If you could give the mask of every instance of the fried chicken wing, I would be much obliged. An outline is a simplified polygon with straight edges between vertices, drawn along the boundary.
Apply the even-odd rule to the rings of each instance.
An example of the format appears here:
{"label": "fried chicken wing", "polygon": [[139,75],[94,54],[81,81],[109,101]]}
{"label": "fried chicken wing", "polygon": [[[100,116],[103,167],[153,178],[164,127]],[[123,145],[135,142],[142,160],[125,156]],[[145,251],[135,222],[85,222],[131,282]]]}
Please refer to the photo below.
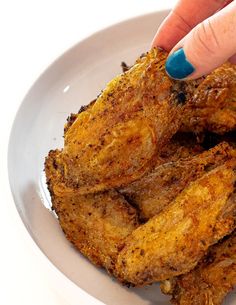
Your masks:
{"label": "fried chicken wing", "polygon": [[[163,293],[172,295],[172,299],[171,302],[175,305],[221,305],[225,297],[236,285],[236,230],[232,235],[223,239],[222,241],[210,248],[208,253],[201,263],[200,262],[195,269],[188,273],[164,282],[161,286]],[[235,203],[236,199],[234,199]]]}
{"label": "fried chicken wing", "polygon": [[79,194],[91,193],[125,185],[139,178],[152,168],[164,146],[176,132],[180,126],[180,120],[184,102],[190,98],[200,80],[189,83],[185,82],[178,82],[170,79],[165,72],[165,61],[167,57],[166,52],[154,48],[144,56],[137,60],[136,64],[126,72],[114,78],[107,86],[95,102],[82,112],[73,117],[73,123],[65,127],[64,148],[58,159],[61,165],[66,185],[78,188]]}
{"label": "fried chicken wing", "polygon": [[72,188],[68,188],[63,182],[57,161],[57,156],[61,153],[57,150],[50,152],[46,160],[45,165],[48,186],[52,200],[53,208],[58,216],[59,222],[68,240],[74,244],[80,251],[85,256],[96,265],[105,267],[111,273],[112,273],[118,252],[122,246],[126,237],[138,226],[138,219],[136,211],[125,201],[123,197],[113,190],[108,192],[88,195],[79,195],[77,190]]}
{"label": "fried chicken wing", "polygon": [[209,75],[206,78],[197,88],[193,98],[186,106],[183,116],[183,121],[181,129],[183,131],[192,131],[197,133],[205,131],[210,131],[221,134],[236,129],[236,65],[227,63],[214,71]]}
{"label": "fried chicken wing", "polygon": [[[190,182],[195,180],[203,175],[211,169],[225,162],[229,157],[233,155],[234,151],[227,143],[221,143],[215,147],[196,156],[191,157],[192,152],[190,151],[190,158],[181,158],[176,160],[172,157],[179,156],[183,156],[177,151],[174,155],[168,158],[175,160],[170,162],[159,165],[151,172],[140,179],[132,183],[120,190],[121,193],[125,195],[125,197],[139,208],[140,214],[142,219],[146,220],[160,213]],[[183,155],[186,156],[186,148]]]}
{"label": "fried chicken wing", "polygon": [[[212,131],[222,135],[226,132],[231,131],[236,129],[236,66],[229,63],[225,64],[208,75],[201,85],[196,91],[195,96],[185,111],[183,117],[183,122],[181,127],[182,131],[190,131],[195,132]],[[123,71],[129,70],[130,68],[126,63],[122,62]]]}
{"label": "fried chicken wing", "polygon": [[236,172],[236,159],[232,158],[221,165],[212,170],[193,182],[181,192],[169,206],[156,216],[152,218],[146,223],[135,230],[127,237],[124,248],[119,252],[116,268],[117,275],[120,280],[135,285],[140,286],[167,279],[187,272],[194,268],[210,246],[229,233],[234,229],[236,218],[236,203],[230,197],[235,190]]}

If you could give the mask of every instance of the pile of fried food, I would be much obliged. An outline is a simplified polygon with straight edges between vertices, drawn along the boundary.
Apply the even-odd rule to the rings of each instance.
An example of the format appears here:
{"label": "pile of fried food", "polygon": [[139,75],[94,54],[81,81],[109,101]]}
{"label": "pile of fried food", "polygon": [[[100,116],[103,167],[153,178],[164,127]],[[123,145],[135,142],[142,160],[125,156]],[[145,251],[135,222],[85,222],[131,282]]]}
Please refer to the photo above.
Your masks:
{"label": "pile of fried food", "polygon": [[165,62],[168,54],[162,50],[154,48],[139,58],[134,65],[122,74],[114,78],[96,100],[69,117],[64,132],[64,149],[50,151],[46,159],[45,166],[48,188],[51,194],[52,204],[67,239],[73,243],[77,249],[94,264],[103,267],[125,285],[142,286],[161,281],[161,290],[166,294],[172,295],[171,303],[178,305],[219,305],[236,284],[236,66],[227,63],[206,76],[194,81],[176,81],[169,78],[165,71]]}

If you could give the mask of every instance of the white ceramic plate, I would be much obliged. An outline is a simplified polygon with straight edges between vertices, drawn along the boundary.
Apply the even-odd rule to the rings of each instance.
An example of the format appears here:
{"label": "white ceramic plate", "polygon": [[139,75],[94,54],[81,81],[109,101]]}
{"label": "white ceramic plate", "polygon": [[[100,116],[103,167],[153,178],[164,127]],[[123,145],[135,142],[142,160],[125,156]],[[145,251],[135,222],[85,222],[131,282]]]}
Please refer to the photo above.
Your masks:
{"label": "white ceramic plate", "polygon": [[[50,200],[45,183],[43,171],[44,159],[50,149],[62,147],[63,143],[63,127],[67,117],[72,112],[77,112],[82,105],[86,104],[96,97],[110,79],[121,72],[120,63],[124,61],[130,64],[142,53],[148,50],[152,38],[158,26],[168,12],[163,11],[132,19],[113,26],[95,34],[87,39],[79,43],[54,62],[36,82],[25,98],[17,114],[12,131],[9,146],[9,177],[12,191],[17,209],[23,221],[34,241],[53,264],[67,277],[66,281],[73,281],[76,285],[94,298],[108,305],[152,305],[156,304],[165,305],[169,304],[168,298],[160,293],[158,285],[153,285],[146,288],[125,288],[120,285],[103,271],[95,267],[76,251],[65,238],[54,215],[50,210]],[[228,299],[226,304],[235,305],[236,299],[232,294]]]}

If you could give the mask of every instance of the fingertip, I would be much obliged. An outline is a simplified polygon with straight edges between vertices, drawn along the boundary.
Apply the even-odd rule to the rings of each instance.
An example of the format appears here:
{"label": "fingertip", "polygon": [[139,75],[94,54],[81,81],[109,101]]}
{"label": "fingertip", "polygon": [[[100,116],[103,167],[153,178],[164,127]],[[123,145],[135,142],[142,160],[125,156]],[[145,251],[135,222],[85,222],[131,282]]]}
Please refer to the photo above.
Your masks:
{"label": "fingertip", "polygon": [[[168,60],[169,62],[175,54],[175,61],[172,60],[172,66],[167,68],[167,73],[171,76],[178,79],[195,79],[208,74],[228,60],[232,63],[236,64],[235,48],[235,42],[234,38],[236,33],[235,23],[236,4],[232,4],[220,12],[202,22],[196,27],[181,41],[174,47]],[[176,56],[175,51],[181,48],[184,52],[185,56],[185,62],[182,55],[182,66],[180,62],[181,57]],[[191,73],[190,67],[189,70],[185,68],[186,62],[190,63],[194,69]],[[169,68],[173,69],[173,63],[175,63],[175,69],[178,70],[173,73]],[[178,61],[178,65],[176,65],[177,59]],[[185,76],[183,69],[185,69]],[[189,75],[186,74],[190,71]]]}
{"label": "fingertip", "polygon": [[171,35],[168,35],[168,32],[165,32],[166,34],[163,33],[163,29],[161,28],[162,29],[158,30],[151,43],[151,47],[159,47],[167,51],[168,53],[171,50],[175,43],[171,37]]}
{"label": "fingertip", "polygon": [[179,80],[181,80],[185,79],[191,75],[195,72],[195,68],[187,58],[186,56],[183,48],[179,48],[179,49],[170,54],[170,55],[167,59],[165,67],[166,69],[167,74],[172,78]]}
{"label": "fingertip", "polygon": [[236,54],[234,55],[231,57],[230,56],[229,62],[233,63],[231,64],[236,64]]}
{"label": "fingertip", "polygon": [[151,43],[152,47],[160,47],[165,50],[169,52],[190,30],[190,28],[185,24],[184,24],[182,19],[172,11],[164,20],[157,31]]}

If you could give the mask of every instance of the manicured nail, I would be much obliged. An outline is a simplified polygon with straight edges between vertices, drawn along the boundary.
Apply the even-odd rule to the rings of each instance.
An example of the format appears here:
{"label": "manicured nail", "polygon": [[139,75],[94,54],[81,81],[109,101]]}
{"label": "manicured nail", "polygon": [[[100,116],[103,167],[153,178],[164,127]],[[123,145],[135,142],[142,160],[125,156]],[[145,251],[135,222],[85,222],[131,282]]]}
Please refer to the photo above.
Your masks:
{"label": "manicured nail", "polygon": [[176,51],[168,57],[165,67],[166,67],[166,71],[170,77],[174,78],[175,79],[181,79],[185,78],[194,72],[195,70],[194,66],[188,61],[185,55],[183,48],[180,49]]}

